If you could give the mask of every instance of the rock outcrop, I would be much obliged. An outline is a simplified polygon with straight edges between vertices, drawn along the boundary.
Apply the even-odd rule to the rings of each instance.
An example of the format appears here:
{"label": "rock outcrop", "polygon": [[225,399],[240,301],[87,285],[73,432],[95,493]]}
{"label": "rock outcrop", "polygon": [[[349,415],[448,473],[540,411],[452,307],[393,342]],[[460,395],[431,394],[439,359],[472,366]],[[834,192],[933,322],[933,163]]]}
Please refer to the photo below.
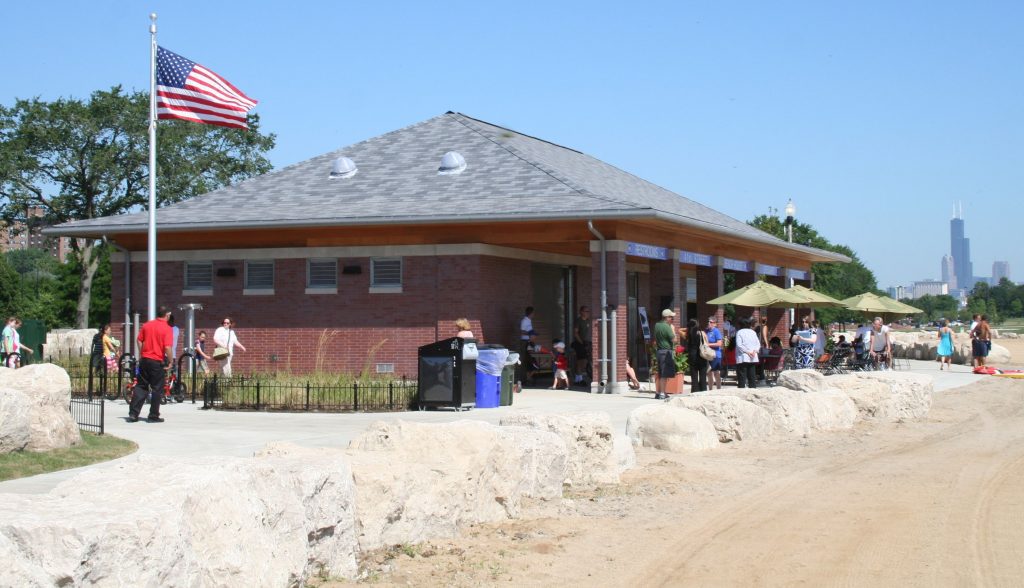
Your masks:
{"label": "rock outcrop", "polygon": [[704,415],[712,424],[716,430],[720,442],[726,442],[765,438],[773,435],[774,427],[771,415],[763,408],[736,396],[713,394],[698,394],[677,397],[670,400],[669,405],[696,411]]}
{"label": "rock outcrop", "polygon": [[835,389],[829,389],[820,391],[806,392],[805,396],[809,409],[811,428],[822,431],[832,431],[852,428],[859,416],[856,405],[848,395]]}
{"label": "rock outcrop", "polygon": [[811,432],[811,418],[810,407],[804,392],[793,390],[780,386],[769,388],[739,389],[718,392],[735,396],[754,404],[764,409],[771,415],[775,431],[798,436],[805,436]]}
{"label": "rock outcrop", "polygon": [[[0,453],[21,450],[40,452],[69,447],[81,442],[81,436],[77,425],[70,415],[70,379],[63,369],[52,364],[34,364],[16,370],[0,369],[0,397],[12,397],[0,401]],[[28,439],[23,436],[27,427]]]}
{"label": "rock outcrop", "polygon": [[631,412],[627,421],[627,434],[636,446],[647,447],[674,452],[696,452],[715,448],[719,443],[719,436],[712,422],[701,413],[669,403],[656,403],[638,407]]}

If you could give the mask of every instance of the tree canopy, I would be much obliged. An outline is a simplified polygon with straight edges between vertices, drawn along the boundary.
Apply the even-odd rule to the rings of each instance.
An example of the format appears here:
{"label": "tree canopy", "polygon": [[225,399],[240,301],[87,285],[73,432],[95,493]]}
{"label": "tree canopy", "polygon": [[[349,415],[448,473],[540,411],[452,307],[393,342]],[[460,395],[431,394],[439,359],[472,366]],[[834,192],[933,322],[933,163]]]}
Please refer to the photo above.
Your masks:
{"label": "tree canopy", "polygon": [[[127,213],[145,207],[148,201],[148,92],[125,92],[119,87],[93,93],[87,101],[67,97],[49,102],[37,98],[16,100],[12,107],[0,106],[0,219],[10,227],[29,227],[36,223],[45,225]],[[276,137],[259,133],[259,115],[248,115],[249,131],[178,121],[160,121],[157,134],[157,202],[159,206],[181,201],[271,170],[271,165],[264,155],[274,146]],[[89,321],[92,284],[101,257],[94,241],[74,239],[71,244],[80,267],[76,326],[84,328]],[[38,218],[29,212],[42,212]]]}
{"label": "tree canopy", "polygon": [[[814,289],[837,299],[841,299],[869,291],[884,294],[878,290],[875,275],[859,259],[856,253],[848,246],[831,242],[819,233],[809,224],[793,221],[793,242],[799,244],[842,254],[852,259],[850,263],[812,263],[812,271],[814,275]],[[760,215],[751,220],[748,224],[782,239],[786,239],[786,228],[782,219],[772,215]],[[840,320],[855,320],[862,317],[856,312],[843,309],[826,309],[815,310],[819,319],[828,322]]]}

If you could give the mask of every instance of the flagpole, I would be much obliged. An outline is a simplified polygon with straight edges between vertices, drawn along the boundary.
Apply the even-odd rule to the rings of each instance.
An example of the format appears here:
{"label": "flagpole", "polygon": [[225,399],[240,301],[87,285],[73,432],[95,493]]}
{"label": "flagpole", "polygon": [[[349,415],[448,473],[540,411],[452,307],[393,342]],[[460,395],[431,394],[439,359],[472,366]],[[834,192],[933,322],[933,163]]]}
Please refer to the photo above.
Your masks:
{"label": "flagpole", "polygon": [[156,126],[157,122],[156,103],[156,64],[157,44],[156,35],[157,29],[156,25],[157,13],[150,13],[151,23],[150,27],[151,39],[150,86],[149,137],[149,176],[148,243],[148,320],[154,320],[156,312]]}

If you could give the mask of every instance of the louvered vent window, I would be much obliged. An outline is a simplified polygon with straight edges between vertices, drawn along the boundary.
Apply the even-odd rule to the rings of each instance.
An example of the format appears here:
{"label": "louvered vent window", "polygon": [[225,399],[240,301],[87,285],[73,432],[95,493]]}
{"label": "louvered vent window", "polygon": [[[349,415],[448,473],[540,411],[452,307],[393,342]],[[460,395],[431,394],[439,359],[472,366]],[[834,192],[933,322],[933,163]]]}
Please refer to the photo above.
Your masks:
{"label": "louvered vent window", "polygon": [[402,262],[401,258],[382,258],[380,259],[373,259],[371,265],[371,286],[402,286]]}
{"label": "louvered vent window", "polygon": [[308,288],[336,288],[337,284],[337,259],[310,259],[308,263]]}
{"label": "louvered vent window", "polygon": [[264,261],[246,261],[245,268],[245,288],[257,290],[270,290],[274,288],[274,263],[271,259]]}
{"label": "louvered vent window", "polygon": [[212,279],[213,273],[212,262],[186,262],[185,267],[185,290],[212,290]]}

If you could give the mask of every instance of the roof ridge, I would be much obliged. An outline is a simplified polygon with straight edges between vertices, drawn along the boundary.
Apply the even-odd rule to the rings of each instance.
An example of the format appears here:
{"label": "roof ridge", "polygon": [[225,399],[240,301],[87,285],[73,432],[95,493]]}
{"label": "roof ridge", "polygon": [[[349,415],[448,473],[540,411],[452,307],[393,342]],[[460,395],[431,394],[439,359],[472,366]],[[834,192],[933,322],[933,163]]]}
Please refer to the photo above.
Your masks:
{"label": "roof ridge", "polygon": [[572,152],[579,154],[586,157],[592,157],[583,152],[541,139],[536,138],[505,127],[474,118],[458,112],[448,111],[445,115],[453,115],[452,118],[470,130],[521,160],[581,195],[606,202],[643,208],[651,208],[636,205],[639,203],[609,197],[593,193],[558,173],[555,169],[527,157],[514,147],[500,142],[491,137],[480,129],[475,128],[459,118],[460,117],[476,122],[489,125]]}

